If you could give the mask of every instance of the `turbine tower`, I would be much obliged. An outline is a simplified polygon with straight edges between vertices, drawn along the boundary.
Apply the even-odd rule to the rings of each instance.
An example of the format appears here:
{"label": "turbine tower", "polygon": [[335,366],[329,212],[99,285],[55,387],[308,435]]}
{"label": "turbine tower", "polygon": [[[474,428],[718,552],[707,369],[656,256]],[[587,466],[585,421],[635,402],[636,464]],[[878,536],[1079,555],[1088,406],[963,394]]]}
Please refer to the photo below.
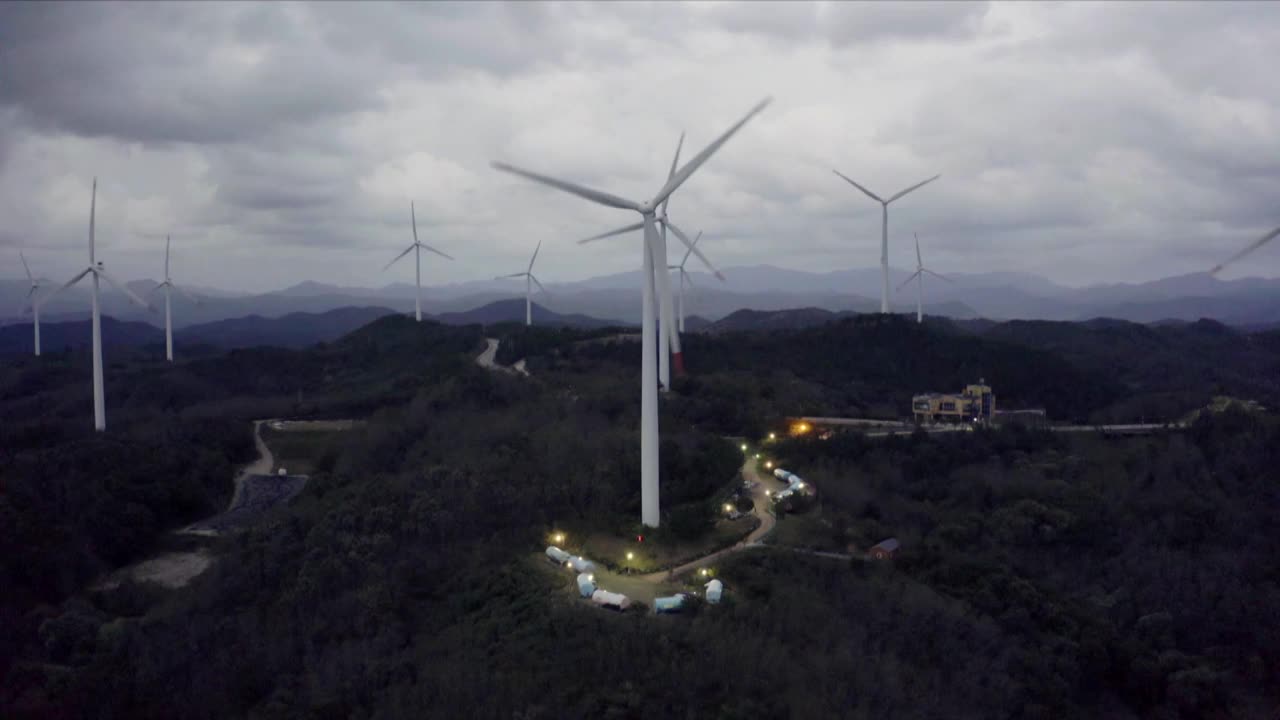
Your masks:
{"label": "turbine tower", "polygon": [[415,251],[415,283],[416,287],[415,304],[415,317],[417,321],[421,322],[421,284],[420,261],[420,250],[425,249],[452,261],[452,257],[438,250],[423,243],[419,242],[416,230],[416,214],[413,203],[411,201],[411,218],[414,242],[384,267],[384,271],[388,269],[411,251]]}
{"label": "turbine tower", "polygon": [[883,199],[834,169],[834,173],[882,205],[882,233],[881,256],[882,282],[881,313],[889,313],[889,277],[888,254],[888,235],[887,231],[888,219],[888,206],[896,200],[925,185],[941,177],[937,175],[924,181],[909,187],[891,196],[887,199]]}
{"label": "turbine tower", "polygon": [[532,285],[536,284],[540,291],[546,294],[550,295],[532,273],[532,268],[535,260],[540,249],[540,241],[537,246],[526,271],[498,277],[494,279],[500,280],[503,279],[524,277],[526,280],[526,326],[531,326],[532,322],[531,307]]}
{"label": "turbine tower", "polygon": [[164,281],[152,289],[153,293],[161,289],[164,289],[165,309],[166,361],[173,362],[171,310],[171,291],[175,290],[190,301],[198,305],[200,301],[183,290],[172,282],[169,271],[170,265],[170,238],[166,235],[166,245],[164,275]]}
{"label": "turbine tower", "polygon": [[72,286],[88,275],[92,275],[91,301],[94,425],[96,431],[105,431],[105,406],[104,397],[101,329],[99,303],[99,279],[105,280],[117,290],[121,292],[130,300],[140,306],[154,312],[154,308],[108,274],[102,262],[96,260],[95,249],[96,178],[93,179],[89,228],[89,266],[42,300],[42,305],[55,295]]}
{"label": "turbine tower", "polygon": [[642,302],[643,312],[642,335],[641,490],[642,524],[657,528],[660,520],[658,450],[658,382],[656,362],[655,291],[655,269],[666,264],[665,259],[657,256],[660,240],[657,228],[657,213],[662,203],[744,125],[769,104],[770,99],[765,99],[668,179],[666,183],[648,201],[638,202],[498,162],[491,163],[494,168],[570,193],[604,206],[639,212],[644,233],[642,244]]}
{"label": "turbine tower", "polygon": [[21,250],[20,257],[30,283],[30,288],[22,303],[19,314],[24,315],[30,310],[33,314],[34,340],[34,356],[41,356],[40,317],[39,313],[41,302],[38,296],[40,289],[50,282],[46,277],[35,278],[32,274]]}
{"label": "turbine tower", "polygon": [[[674,356],[677,375],[684,375],[683,357],[679,334],[683,329],[677,330],[672,315],[672,300],[668,273],[659,272],[658,291],[662,299],[659,341],[659,380],[664,390],[670,388],[670,357]],[[661,229],[660,242],[655,268],[659,270],[667,264],[666,235],[668,228],[688,248],[687,252],[693,252],[714,275],[723,282],[724,277],[694,245],[685,233],[670,221],[667,211],[670,195],[662,204],[656,220]],[[627,233],[644,228],[641,222],[581,240],[580,244]],[[676,171],[684,137],[682,132],[667,180],[673,176]]]}
{"label": "turbine tower", "polygon": [[700,230],[692,242],[692,247],[688,249],[679,265],[669,265],[667,270],[677,270],[679,278],[678,303],[677,321],[679,333],[685,333],[684,289],[687,282],[690,287],[694,287],[691,278],[684,268],[688,260],[701,237],[702,233]]}
{"label": "turbine tower", "polygon": [[1276,237],[1280,235],[1280,227],[1277,228],[1264,235],[1229,258],[1225,261],[1217,265],[1208,272],[1214,276],[1226,266],[1248,255]]}
{"label": "turbine tower", "polygon": [[896,288],[899,291],[914,279],[917,280],[917,322],[922,323],[923,276],[927,273],[947,282],[952,282],[950,279],[924,267],[923,264],[917,234],[913,233],[915,237],[915,244],[917,256],[917,270],[901,284]]}

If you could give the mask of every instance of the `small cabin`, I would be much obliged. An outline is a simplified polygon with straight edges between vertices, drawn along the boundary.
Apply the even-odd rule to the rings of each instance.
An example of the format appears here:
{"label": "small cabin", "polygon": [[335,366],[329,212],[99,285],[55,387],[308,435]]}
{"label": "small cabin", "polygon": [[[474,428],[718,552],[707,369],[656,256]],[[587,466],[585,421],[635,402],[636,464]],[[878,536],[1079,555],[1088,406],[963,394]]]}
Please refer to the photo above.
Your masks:
{"label": "small cabin", "polygon": [[564,566],[570,561],[572,556],[568,553],[555,546],[548,546],[545,551],[548,560],[557,565]]}
{"label": "small cabin", "polygon": [[594,563],[580,556],[573,556],[567,562],[567,566],[576,573],[592,573],[595,569]]}
{"label": "small cabin", "polygon": [[899,541],[895,538],[889,538],[878,543],[870,548],[867,554],[869,558],[877,560],[885,560],[894,558],[899,548]]}

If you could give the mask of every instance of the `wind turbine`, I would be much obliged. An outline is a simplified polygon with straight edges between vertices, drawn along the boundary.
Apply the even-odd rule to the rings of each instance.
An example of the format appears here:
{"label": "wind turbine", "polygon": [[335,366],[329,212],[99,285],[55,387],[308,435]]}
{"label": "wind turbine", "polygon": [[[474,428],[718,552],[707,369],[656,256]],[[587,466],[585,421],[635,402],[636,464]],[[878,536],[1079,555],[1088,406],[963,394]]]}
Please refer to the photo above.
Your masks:
{"label": "wind turbine", "polygon": [[540,249],[540,240],[537,246],[526,271],[520,273],[516,273],[495,278],[499,280],[503,279],[524,277],[526,280],[526,326],[531,326],[531,308],[532,284],[537,284],[538,288],[545,294],[549,294],[546,290],[532,273],[532,268],[537,255]]}
{"label": "wind turbine", "polygon": [[165,297],[165,321],[166,343],[166,357],[169,362],[173,361],[171,311],[171,291],[176,290],[184,297],[196,304],[200,304],[200,301],[183,290],[172,282],[169,271],[170,263],[170,238],[166,235],[166,244],[164,281],[152,289],[153,293],[163,288]]}
{"label": "wind turbine", "polygon": [[1209,271],[1210,275],[1214,275],[1221,271],[1225,266],[1246,256],[1276,237],[1280,234],[1280,226],[1261,237]]}
{"label": "wind turbine", "polygon": [[[678,315],[677,320],[679,333],[685,333],[684,290],[686,283],[691,287],[695,287],[689,275],[685,270],[685,266],[692,253],[692,247],[686,251],[686,252],[680,264],[676,265],[669,265],[667,270],[678,270],[679,281],[678,300]],[[696,246],[701,237],[702,233],[700,230],[692,242],[692,246]]]}
{"label": "wind turbine", "polygon": [[92,275],[91,298],[93,377],[94,425],[96,431],[105,431],[105,412],[100,314],[99,307],[99,282],[102,278],[133,302],[154,312],[154,308],[108,274],[101,261],[96,261],[95,250],[96,178],[93,179],[89,232],[89,252],[90,264],[76,276],[39,302],[43,304],[57,294],[76,284],[87,275]]}
{"label": "wind turbine", "polygon": [[415,305],[415,316],[417,321],[421,322],[421,284],[420,261],[420,251],[424,249],[437,254],[449,260],[453,260],[452,257],[419,241],[416,230],[416,215],[412,201],[411,204],[411,214],[414,242],[399,255],[384,267],[384,271],[389,268],[411,251],[415,251],[415,282],[416,286]]}
{"label": "wind turbine", "polygon": [[[659,381],[664,390],[670,388],[670,357],[674,356],[677,375],[684,375],[683,358],[679,335],[684,329],[676,330],[672,309],[672,299],[668,273],[659,272],[657,282],[661,300],[661,311],[659,342]],[[724,277],[669,218],[667,212],[670,196],[666,196],[655,219],[662,231],[659,237],[659,245],[655,261],[655,270],[667,265],[666,235],[668,228],[685,244],[689,252],[693,252],[714,275],[723,282]],[[643,221],[582,240],[581,244],[627,233],[643,228]],[[676,171],[684,137],[682,132],[667,180],[673,176]]]}
{"label": "wind turbine", "polygon": [[21,250],[20,257],[30,283],[30,288],[22,303],[19,314],[25,314],[29,310],[33,312],[34,340],[34,355],[39,357],[41,353],[40,322],[39,312],[41,303],[38,297],[39,289],[51,281],[46,278],[35,278],[32,274]]}
{"label": "wind turbine", "polygon": [[889,313],[889,280],[887,227],[888,223],[888,207],[892,202],[933,181],[938,179],[940,175],[935,176],[917,184],[909,187],[891,196],[887,200],[883,199],[834,169],[834,173],[882,205],[882,233],[881,258],[882,282],[881,313]]}
{"label": "wind turbine", "polygon": [[897,288],[899,291],[914,279],[917,279],[917,322],[922,324],[922,306],[923,284],[923,277],[926,273],[934,276],[947,282],[952,282],[950,279],[924,267],[923,264],[917,234],[913,233],[915,237],[915,244],[917,256],[917,270],[901,284]]}
{"label": "wind turbine", "polygon": [[[642,246],[642,302],[643,312],[642,335],[641,492],[642,524],[658,528],[660,517],[658,451],[658,383],[656,361],[656,337],[654,297],[660,236],[657,230],[657,213],[662,203],[744,125],[770,103],[767,98],[758,104],[745,116],[670,177],[654,196],[642,203],[498,162],[492,163],[493,168],[565,191],[604,206],[638,212],[642,218],[640,226],[644,231]],[[660,266],[666,264],[665,258],[661,258]]]}

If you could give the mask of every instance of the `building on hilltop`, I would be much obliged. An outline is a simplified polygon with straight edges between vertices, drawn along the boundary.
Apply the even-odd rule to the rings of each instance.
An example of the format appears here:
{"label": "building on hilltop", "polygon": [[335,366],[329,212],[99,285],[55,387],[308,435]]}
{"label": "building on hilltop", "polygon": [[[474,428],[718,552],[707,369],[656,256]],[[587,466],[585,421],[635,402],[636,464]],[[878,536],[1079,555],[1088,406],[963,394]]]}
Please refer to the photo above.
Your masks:
{"label": "building on hilltop", "polygon": [[980,379],[978,384],[967,385],[961,393],[930,393],[915,395],[912,402],[913,419],[918,423],[955,422],[990,422],[995,414],[995,397],[990,386]]}
{"label": "building on hilltop", "polygon": [[884,560],[891,559],[895,557],[900,546],[899,541],[895,538],[889,538],[878,543],[870,548],[866,555],[871,559],[878,560]]}

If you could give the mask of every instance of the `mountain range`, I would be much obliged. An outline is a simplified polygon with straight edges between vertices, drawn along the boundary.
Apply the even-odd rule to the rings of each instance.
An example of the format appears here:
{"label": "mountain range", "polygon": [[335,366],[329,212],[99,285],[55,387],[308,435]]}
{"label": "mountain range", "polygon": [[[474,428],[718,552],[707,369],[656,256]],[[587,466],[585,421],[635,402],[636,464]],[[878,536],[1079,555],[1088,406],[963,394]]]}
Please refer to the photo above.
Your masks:
{"label": "mountain range", "polygon": [[[273,318],[253,315],[188,326],[174,331],[175,355],[201,353],[203,348],[229,349],[265,345],[290,348],[303,348],[322,342],[331,342],[380,318],[398,312],[385,306],[341,307],[318,313],[296,312]],[[106,348],[137,348],[154,346],[158,355],[163,353],[164,330],[145,322],[117,319],[108,315],[102,318],[103,343]],[[509,299],[495,302],[466,312],[453,312],[425,318],[449,325],[493,324],[525,321],[525,301]],[[42,351],[51,353],[87,347],[92,340],[88,319],[55,322],[46,321],[41,317]],[[28,322],[0,326],[0,357],[32,353],[33,331]],[[541,326],[570,326],[582,328],[599,328],[622,324],[580,315],[560,315],[534,303],[533,321]]]}
{"label": "mountain range", "polygon": [[[1104,317],[1147,323],[1171,320],[1194,321],[1204,317],[1237,326],[1264,327],[1280,323],[1280,279],[1249,278],[1226,281],[1202,273],[1171,277],[1144,283],[1098,285],[1081,288],[1064,287],[1040,276],[1027,273],[995,272],[948,275],[950,282],[934,281],[925,285],[925,312],[957,319],[1083,320]],[[833,312],[867,312],[879,309],[879,269],[861,269],[816,273],[766,266],[727,267],[723,284],[706,273],[690,273],[695,288],[687,292],[686,310],[713,322],[741,309],[768,311],[812,307]],[[372,288],[331,285],[308,281],[275,292],[241,295],[210,288],[192,289],[201,300],[198,305],[176,295],[173,300],[175,328],[245,317],[279,318],[294,313],[319,313],[345,307],[380,307],[404,313],[413,309],[414,286],[403,282]],[[549,294],[539,296],[539,305],[556,315],[580,316],[578,324],[592,322],[638,324],[640,319],[639,272],[635,271],[548,285]],[[435,316],[468,313],[496,302],[518,297],[518,288],[501,281],[486,280],[423,288],[423,311]],[[49,322],[85,319],[88,314],[87,290],[76,286],[46,303],[41,317]],[[161,324],[161,316],[129,304],[122,294],[105,287],[102,294],[103,312],[118,319]],[[25,281],[0,280],[0,324],[23,321],[16,313],[28,288]],[[914,311],[914,288],[906,287],[891,298],[894,311]],[[127,285],[144,296],[156,288],[155,280],[137,280]],[[910,275],[894,268],[890,276],[895,288]]]}

